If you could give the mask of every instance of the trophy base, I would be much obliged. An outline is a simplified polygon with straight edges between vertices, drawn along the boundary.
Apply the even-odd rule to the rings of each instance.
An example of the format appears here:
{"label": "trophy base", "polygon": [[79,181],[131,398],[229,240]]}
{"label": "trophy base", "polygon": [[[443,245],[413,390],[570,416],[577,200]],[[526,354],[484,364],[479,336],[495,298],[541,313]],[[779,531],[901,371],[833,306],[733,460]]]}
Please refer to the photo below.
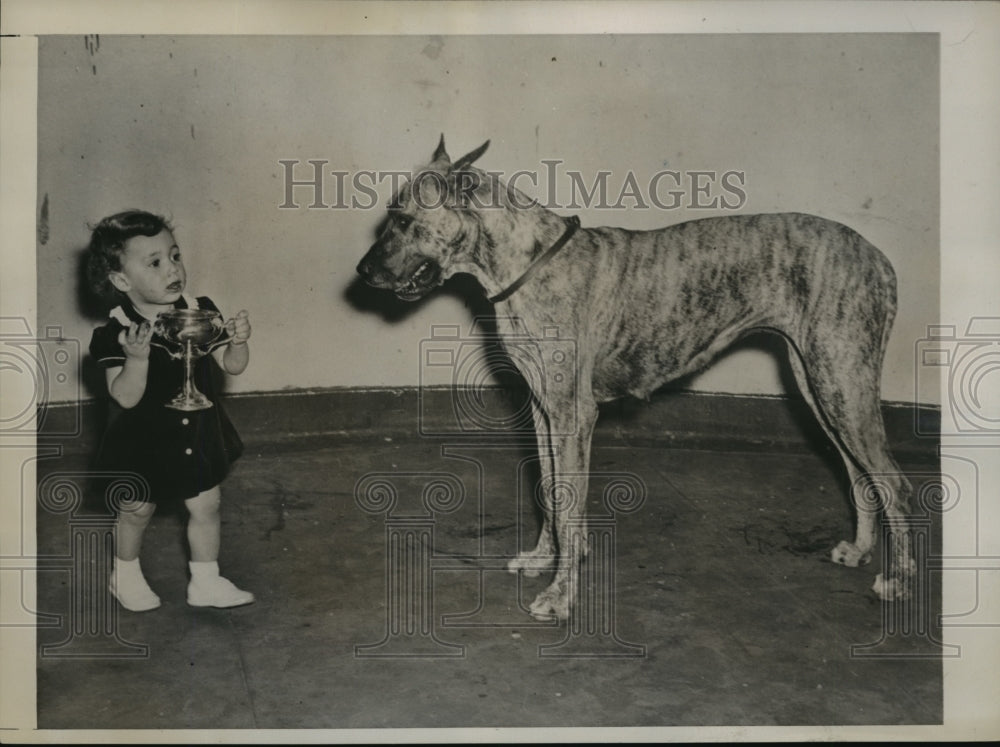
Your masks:
{"label": "trophy base", "polygon": [[196,411],[208,409],[214,406],[210,400],[202,395],[189,397],[179,396],[165,404],[167,408],[182,411]]}

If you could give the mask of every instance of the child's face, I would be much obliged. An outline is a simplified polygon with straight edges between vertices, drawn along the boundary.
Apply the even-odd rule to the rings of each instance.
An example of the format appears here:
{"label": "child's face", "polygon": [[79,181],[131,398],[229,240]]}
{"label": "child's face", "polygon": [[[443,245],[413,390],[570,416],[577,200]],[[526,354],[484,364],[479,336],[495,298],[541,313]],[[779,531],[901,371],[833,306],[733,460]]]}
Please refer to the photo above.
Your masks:
{"label": "child's face", "polygon": [[141,312],[143,308],[171,305],[178,300],[186,285],[186,273],[179,249],[170,230],[163,230],[153,237],[135,236],[127,241],[121,257],[121,271],[111,273],[110,280],[118,290],[126,294]]}

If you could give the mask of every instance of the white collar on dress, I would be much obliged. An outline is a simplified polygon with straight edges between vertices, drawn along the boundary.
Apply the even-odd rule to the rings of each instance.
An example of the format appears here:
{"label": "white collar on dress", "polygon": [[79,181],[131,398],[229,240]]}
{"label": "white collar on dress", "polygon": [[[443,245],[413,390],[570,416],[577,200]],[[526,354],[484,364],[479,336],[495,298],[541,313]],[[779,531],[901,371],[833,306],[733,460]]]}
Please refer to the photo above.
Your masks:
{"label": "white collar on dress", "polygon": [[117,306],[109,312],[109,317],[117,321],[126,327],[130,326],[131,322],[122,306]]}

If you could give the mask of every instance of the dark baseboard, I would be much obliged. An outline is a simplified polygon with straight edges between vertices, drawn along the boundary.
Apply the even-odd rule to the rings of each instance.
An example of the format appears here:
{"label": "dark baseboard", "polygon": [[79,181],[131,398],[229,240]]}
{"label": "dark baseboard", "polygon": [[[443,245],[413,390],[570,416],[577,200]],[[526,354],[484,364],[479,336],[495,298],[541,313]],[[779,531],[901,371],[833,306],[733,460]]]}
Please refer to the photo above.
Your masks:
{"label": "dark baseboard", "polygon": [[[407,389],[334,389],[229,395],[224,404],[248,448],[260,450],[319,447],[328,444],[426,438],[446,444],[473,439],[482,442],[534,439],[525,390],[493,388],[472,392],[445,388]],[[603,406],[594,436],[595,442],[728,451],[797,452],[815,450],[834,451],[805,402],[801,399],[767,396],[740,396],[663,390],[646,402],[625,400]],[[107,405],[104,401],[87,401],[76,404],[52,405],[39,412],[39,445],[59,446],[64,454],[92,453],[96,448],[106,419]],[[939,438],[935,437],[940,424],[940,408],[886,403],[883,410],[890,446],[899,461],[937,461]]]}

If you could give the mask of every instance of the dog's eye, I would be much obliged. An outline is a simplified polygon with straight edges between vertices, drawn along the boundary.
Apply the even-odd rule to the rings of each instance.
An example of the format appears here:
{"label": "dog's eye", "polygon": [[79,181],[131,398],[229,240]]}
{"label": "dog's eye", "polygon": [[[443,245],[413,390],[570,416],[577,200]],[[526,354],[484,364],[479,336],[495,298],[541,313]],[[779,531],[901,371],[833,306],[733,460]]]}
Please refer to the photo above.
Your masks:
{"label": "dog's eye", "polygon": [[404,231],[408,229],[411,224],[412,224],[413,220],[412,216],[405,214],[397,214],[395,217],[395,221],[400,230]]}

